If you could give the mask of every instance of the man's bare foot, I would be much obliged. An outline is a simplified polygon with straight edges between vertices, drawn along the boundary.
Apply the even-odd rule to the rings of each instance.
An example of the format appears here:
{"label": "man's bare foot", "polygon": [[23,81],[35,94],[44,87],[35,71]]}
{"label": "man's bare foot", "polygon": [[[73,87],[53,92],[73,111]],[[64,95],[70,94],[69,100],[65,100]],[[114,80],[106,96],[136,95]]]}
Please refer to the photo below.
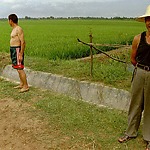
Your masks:
{"label": "man's bare foot", "polygon": [[20,85],[18,85],[13,88],[15,89],[20,89],[24,86]]}
{"label": "man's bare foot", "polygon": [[22,88],[20,91],[20,93],[23,93],[29,91],[29,88]]}

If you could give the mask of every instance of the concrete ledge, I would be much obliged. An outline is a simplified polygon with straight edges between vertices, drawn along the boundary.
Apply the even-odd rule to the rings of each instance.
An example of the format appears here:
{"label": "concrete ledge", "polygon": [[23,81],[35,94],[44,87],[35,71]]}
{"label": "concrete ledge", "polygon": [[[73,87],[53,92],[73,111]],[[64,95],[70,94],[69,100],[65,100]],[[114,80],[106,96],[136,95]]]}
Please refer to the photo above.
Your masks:
{"label": "concrete ledge", "polygon": [[[92,103],[99,105],[108,106],[108,107],[126,111],[128,110],[130,98],[130,93],[126,91],[106,86],[102,84],[97,84],[84,81],[79,81],[71,78],[67,78],[59,75],[54,75],[54,74],[37,71],[34,71],[29,69],[25,69],[27,76],[28,83],[33,86],[50,90],[61,93],[67,95],[76,99],[82,99],[82,100],[87,102]],[[1,75],[2,76],[9,79],[16,81],[19,81],[19,79],[17,71],[13,69],[10,65],[8,65],[2,70]]]}

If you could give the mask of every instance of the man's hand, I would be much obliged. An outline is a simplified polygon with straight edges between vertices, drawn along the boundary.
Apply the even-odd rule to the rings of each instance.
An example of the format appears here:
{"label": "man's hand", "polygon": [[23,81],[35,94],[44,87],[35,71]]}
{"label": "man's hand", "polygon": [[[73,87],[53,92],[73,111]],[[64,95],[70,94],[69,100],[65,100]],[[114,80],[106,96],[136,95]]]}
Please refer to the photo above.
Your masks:
{"label": "man's hand", "polygon": [[18,57],[20,63],[21,61],[22,63],[23,57],[23,56],[20,52],[19,55],[19,59]]}

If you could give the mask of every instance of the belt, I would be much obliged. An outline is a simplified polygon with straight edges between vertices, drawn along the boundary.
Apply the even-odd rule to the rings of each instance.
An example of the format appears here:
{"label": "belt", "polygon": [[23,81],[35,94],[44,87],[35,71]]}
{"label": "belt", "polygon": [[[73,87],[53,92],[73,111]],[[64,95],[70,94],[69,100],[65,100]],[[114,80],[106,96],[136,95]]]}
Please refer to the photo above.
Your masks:
{"label": "belt", "polygon": [[150,71],[150,66],[146,66],[141,64],[137,64],[137,68],[138,66],[141,70],[142,69],[146,71]]}

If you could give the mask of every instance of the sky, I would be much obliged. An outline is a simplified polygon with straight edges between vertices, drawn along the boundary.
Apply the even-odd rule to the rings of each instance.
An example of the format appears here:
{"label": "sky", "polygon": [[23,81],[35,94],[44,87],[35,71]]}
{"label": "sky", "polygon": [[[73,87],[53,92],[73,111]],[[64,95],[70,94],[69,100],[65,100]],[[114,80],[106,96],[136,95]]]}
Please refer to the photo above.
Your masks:
{"label": "sky", "polygon": [[18,15],[21,18],[26,16],[31,17],[47,17],[51,16],[56,17],[108,17],[106,18],[115,17],[137,17],[145,14],[146,9],[149,4],[150,6],[150,0],[0,0],[0,18],[7,18],[8,15],[14,13]]}

